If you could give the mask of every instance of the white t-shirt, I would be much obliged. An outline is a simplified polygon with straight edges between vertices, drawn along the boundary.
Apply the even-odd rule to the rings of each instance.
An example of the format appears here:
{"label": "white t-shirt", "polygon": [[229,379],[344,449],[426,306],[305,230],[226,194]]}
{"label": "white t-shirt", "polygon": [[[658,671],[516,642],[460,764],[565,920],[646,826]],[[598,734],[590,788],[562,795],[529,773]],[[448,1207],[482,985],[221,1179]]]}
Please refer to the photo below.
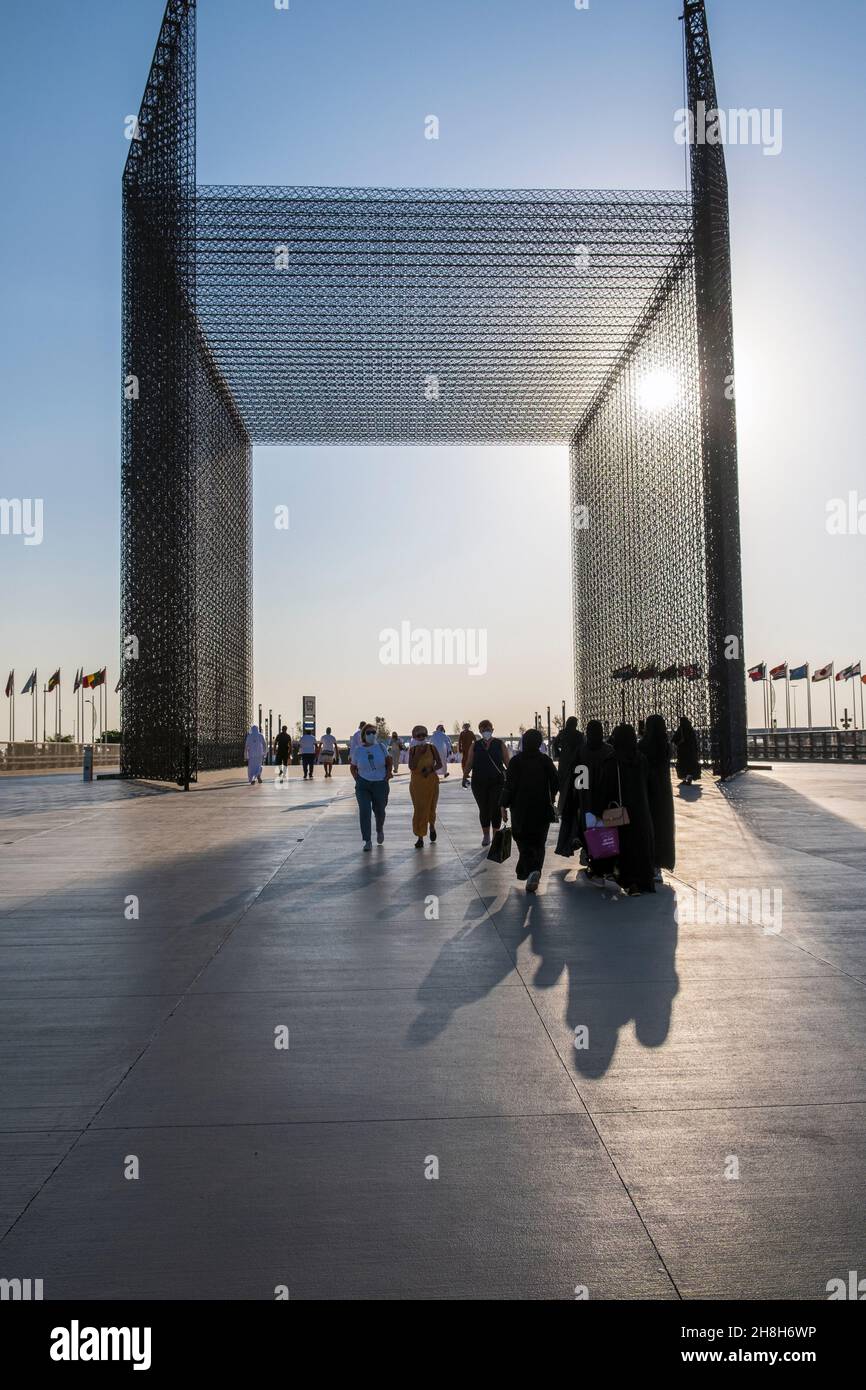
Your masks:
{"label": "white t-shirt", "polygon": [[336,738],[332,735],[324,734],[320,741],[322,753],[332,754],[336,751],[337,743]]}
{"label": "white t-shirt", "polygon": [[360,728],[355,730],[355,731],[351,737],[349,745],[350,760],[352,752],[362,743],[362,733]]}
{"label": "white t-shirt", "polygon": [[302,735],[299,741],[298,747],[301,754],[313,754],[316,750],[316,740],[314,735],[308,733]]}
{"label": "white t-shirt", "polygon": [[357,768],[358,774],[363,780],[372,781],[385,780],[387,775],[386,762],[387,755],[381,744],[375,742],[369,745],[359,743],[351,753],[350,758],[351,763]]}

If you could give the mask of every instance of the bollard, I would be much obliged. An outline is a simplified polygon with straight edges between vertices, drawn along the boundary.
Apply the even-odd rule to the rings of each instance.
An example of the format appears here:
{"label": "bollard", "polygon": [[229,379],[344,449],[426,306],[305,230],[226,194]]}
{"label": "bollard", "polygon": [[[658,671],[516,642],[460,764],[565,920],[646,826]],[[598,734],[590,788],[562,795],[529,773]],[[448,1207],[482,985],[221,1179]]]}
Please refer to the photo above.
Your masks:
{"label": "bollard", "polygon": [[93,745],[85,745],[83,752],[83,782],[91,782],[93,779]]}

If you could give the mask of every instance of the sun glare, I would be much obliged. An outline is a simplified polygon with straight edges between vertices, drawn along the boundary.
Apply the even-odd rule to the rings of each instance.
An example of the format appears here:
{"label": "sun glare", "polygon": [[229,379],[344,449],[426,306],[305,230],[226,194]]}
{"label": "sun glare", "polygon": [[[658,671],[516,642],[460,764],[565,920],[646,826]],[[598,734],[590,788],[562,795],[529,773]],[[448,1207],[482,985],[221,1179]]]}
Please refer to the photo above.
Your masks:
{"label": "sun glare", "polygon": [[679,397],[679,387],[676,377],[668,371],[658,370],[646,374],[640,380],[638,386],[639,401],[644,410],[656,412],[669,408]]}

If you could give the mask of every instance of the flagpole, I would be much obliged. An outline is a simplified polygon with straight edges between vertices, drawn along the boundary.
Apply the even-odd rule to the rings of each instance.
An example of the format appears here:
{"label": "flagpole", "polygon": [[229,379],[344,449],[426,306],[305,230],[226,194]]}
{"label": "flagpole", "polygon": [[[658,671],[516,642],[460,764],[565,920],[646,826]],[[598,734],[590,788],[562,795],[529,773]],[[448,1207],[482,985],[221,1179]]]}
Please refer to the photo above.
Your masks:
{"label": "flagpole", "polygon": [[768,684],[766,673],[762,681],[764,711],[764,724],[765,730],[769,730],[770,726],[769,717],[769,707]]}
{"label": "flagpole", "polygon": [[837,718],[835,688],[835,662],[832,660],[830,672],[830,707],[831,723],[834,730],[837,728]]}
{"label": "flagpole", "polygon": [[786,687],[786,727],[789,731],[791,727],[790,704],[790,691],[789,666],[786,661],[785,675]]}
{"label": "flagpole", "polygon": [[[857,729],[856,710],[856,706],[857,702],[853,697],[853,689],[852,692],[852,709],[854,730],[856,734]],[[853,674],[848,680],[854,680]]]}
{"label": "flagpole", "polygon": [[808,726],[811,731],[812,728],[811,692],[811,680],[810,663],[806,662],[806,669],[807,706],[808,710]]}
{"label": "flagpole", "polygon": [[47,741],[47,684],[43,684],[43,741]]}

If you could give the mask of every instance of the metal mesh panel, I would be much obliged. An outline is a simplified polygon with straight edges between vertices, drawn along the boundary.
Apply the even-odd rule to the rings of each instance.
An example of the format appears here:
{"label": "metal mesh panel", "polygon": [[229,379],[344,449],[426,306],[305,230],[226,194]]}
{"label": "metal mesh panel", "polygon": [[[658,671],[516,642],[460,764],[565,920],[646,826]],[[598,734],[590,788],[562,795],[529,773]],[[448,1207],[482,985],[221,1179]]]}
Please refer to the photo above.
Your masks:
{"label": "metal mesh panel", "polygon": [[[734,398],[733,328],[730,252],[728,191],[723,145],[692,141],[690,151],[701,406],[701,432],[704,461],[704,482],[711,709],[710,736],[713,765],[725,776],[746,767],[747,722],[744,660],[736,421]],[[709,111],[718,107],[704,0],[686,0],[683,17],[689,101],[693,114],[701,101]],[[739,644],[734,656],[732,642]]]}
{"label": "metal mesh panel", "polygon": [[[250,440],[200,329],[196,315],[195,250],[195,7],[191,0],[169,0],[123,181],[123,373],[138,378],[138,395],[124,400],[122,455],[122,770],[126,775],[184,782],[200,769],[238,764],[251,701]],[[129,636],[137,640],[137,657],[125,649]]]}
{"label": "metal mesh panel", "polygon": [[252,705],[252,582],[251,444],[244,425],[203,339],[199,339],[196,361],[196,509],[197,765],[202,769],[237,766],[242,762],[244,738]]}
{"label": "metal mesh panel", "polygon": [[675,192],[202,187],[198,188],[197,303],[203,330],[256,443],[416,443],[565,442],[614,361],[689,228],[690,208],[686,194]]}
{"label": "metal mesh panel", "polygon": [[[196,677],[195,642],[195,483],[193,470],[195,329],[194,310],[195,64],[193,7],[184,0],[169,0],[140,112],[138,138],[132,140],[123,181],[123,374],[137,378],[138,398],[124,399],[122,453],[122,572],[121,579],[123,772],[127,775],[183,779],[195,740]],[[137,657],[125,649],[129,639],[137,641]]]}
{"label": "metal mesh panel", "polygon": [[[661,285],[621,359],[571,442],[573,580],[575,600],[575,680],[578,719],[600,718],[610,729],[624,717],[633,722],[652,712],[662,713],[670,723],[686,713],[700,729],[709,723],[703,472],[698,381],[694,268],[690,249],[685,249]],[[654,664],[659,673],[673,667],[700,666],[701,678],[614,680],[613,670],[631,667],[645,671]],[[655,386],[665,386],[674,396],[668,404],[653,401],[646,393]]]}

